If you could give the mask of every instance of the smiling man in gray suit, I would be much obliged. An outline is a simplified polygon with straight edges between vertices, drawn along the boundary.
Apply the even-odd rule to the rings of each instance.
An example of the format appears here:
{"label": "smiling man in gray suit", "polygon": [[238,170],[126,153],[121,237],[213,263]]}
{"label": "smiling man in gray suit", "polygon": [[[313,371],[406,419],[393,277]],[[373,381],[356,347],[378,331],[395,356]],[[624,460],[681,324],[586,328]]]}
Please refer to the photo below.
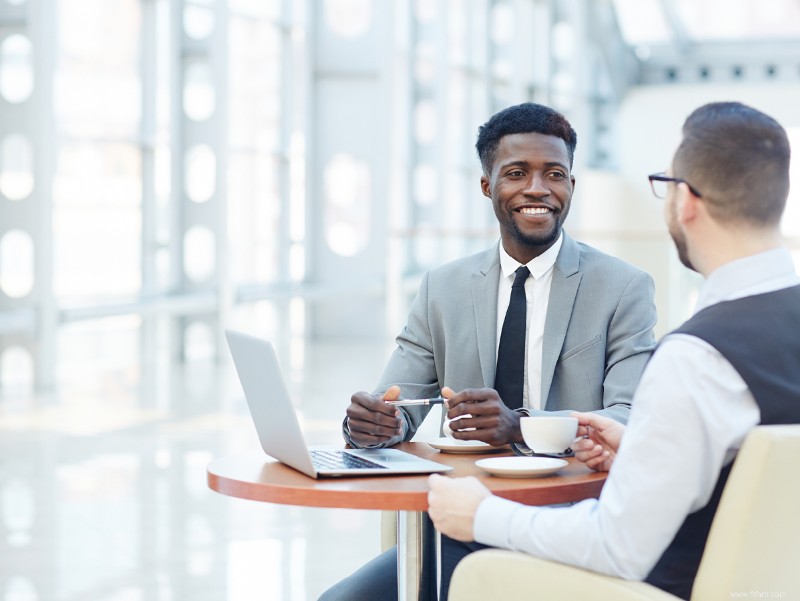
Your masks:
{"label": "smiling man in gray suit", "polygon": [[[383,401],[399,398],[427,398],[439,395],[445,386],[457,392],[449,401],[448,418],[472,415],[459,421],[456,438],[481,440],[491,444],[522,443],[519,425],[520,416],[577,410],[596,411],[625,423],[634,389],[655,344],[652,329],[656,321],[652,279],[643,271],[574,240],[561,229],[569,210],[576,179],[571,173],[577,135],[563,116],[548,107],[527,102],[499,112],[480,128],[476,146],[484,172],[480,182],[483,194],[491,200],[501,229],[501,243],[486,251],[433,269],[424,276],[406,324],[375,392],[353,394],[344,425],[347,442],[359,447],[386,446],[412,438],[429,407],[396,408]],[[516,269],[526,264],[531,274],[524,283],[527,300],[527,332],[524,355],[524,382],[522,406],[510,409],[495,389],[497,352]]]}
{"label": "smiling man in gray suit", "polygon": [[[542,105],[526,103],[501,110],[480,128],[476,147],[484,171],[480,183],[483,194],[490,199],[500,226],[501,242],[487,251],[432,269],[423,278],[408,319],[375,392],[353,394],[343,427],[346,440],[355,447],[389,446],[413,437],[429,407],[396,407],[384,401],[406,398],[448,397],[448,419],[460,418],[452,436],[459,439],[476,439],[495,445],[513,443],[516,452],[526,452],[518,423],[523,415],[566,414],[571,410],[595,411],[625,423],[635,387],[655,345],[652,329],[656,321],[652,279],[645,272],[572,239],[561,229],[570,208],[576,178],[571,173],[577,136],[562,114]],[[396,557],[390,550],[326,593],[322,599],[387,599],[387,591],[396,590],[392,560]],[[443,575],[449,578],[447,541],[443,541]],[[518,339],[516,351],[509,349],[507,334]]]}

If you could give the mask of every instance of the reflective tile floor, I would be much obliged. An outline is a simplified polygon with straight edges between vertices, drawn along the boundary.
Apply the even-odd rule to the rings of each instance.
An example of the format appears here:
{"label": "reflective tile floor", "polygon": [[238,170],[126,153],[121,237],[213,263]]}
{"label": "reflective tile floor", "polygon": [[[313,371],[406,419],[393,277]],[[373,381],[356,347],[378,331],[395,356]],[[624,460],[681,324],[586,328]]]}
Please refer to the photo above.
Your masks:
{"label": "reflective tile floor", "polygon": [[[379,512],[270,505],[223,496],[207,488],[205,467],[215,456],[260,450],[231,361],[225,352],[219,365],[210,360],[159,369],[137,366],[121,371],[87,371],[81,382],[61,386],[58,392],[43,396],[0,394],[0,601],[229,601],[315,599],[323,590],[379,552]],[[389,352],[376,344],[328,345],[309,345],[292,361],[300,367],[290,371],[290,384],[309,444],[340,443],[340,423],[351,392],[372,387]]]}

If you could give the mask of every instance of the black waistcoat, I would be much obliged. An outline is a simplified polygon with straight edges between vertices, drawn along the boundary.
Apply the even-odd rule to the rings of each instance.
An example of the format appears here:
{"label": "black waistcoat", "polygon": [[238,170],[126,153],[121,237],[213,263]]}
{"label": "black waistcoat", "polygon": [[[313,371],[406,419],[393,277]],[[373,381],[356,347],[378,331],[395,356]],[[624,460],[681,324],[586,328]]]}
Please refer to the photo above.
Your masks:
{"label": "black waistcoat", "polygon": [[[730,363],[746,383],[759,406],[762,424],[781,424],[800,423],[800,285],[794,287],[720,303],[700,311],[674,332],[692,335],[709,343]],[[648,576],[646,581],[683,599],[689,599],[696,574],[714,516],[732,465],[723,468],[708,504],[687,517],[673,540]]]}

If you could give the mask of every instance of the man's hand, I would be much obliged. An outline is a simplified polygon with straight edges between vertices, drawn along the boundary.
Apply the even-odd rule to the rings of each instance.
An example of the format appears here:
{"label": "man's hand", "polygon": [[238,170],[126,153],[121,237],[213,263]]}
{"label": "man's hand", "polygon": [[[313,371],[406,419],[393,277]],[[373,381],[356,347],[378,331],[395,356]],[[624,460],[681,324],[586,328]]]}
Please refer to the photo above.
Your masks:
{"label": "man's hand", "polygon": [[392,386],[381,396],[375,396],[363,391],[351,395],[351,402],[347,409],[347,424],[349,428],[351,439],[360,446],[372,446],[384,443],[401,433],[402,421],[400,410],[384,401],[396,400],[400,394],[400,387]]}
{"label": "man's hand", "polygon": [[612,419],[592,413],[581,413],[575,412],[571,415],[579,419],[578,435],[586,437],[573,444],[572,447],[576,458],[583,462],[589,467],[597,471],[609,471],[616,455],[625,429],[624,425]]}
{"label": "man's hand", "polygon": [[428,495],[428,513],[438,531],[454,539],[467,542],[474,540],[473,525],[477,509],[482,500],[492,494],[476,477],[451,478],[433,474],[428,479],[430,489]]}
{"label": "man's hand", "polygon": [[479,440],[494,446],[501,446],[512,442],[523,443],[519,422],[523,415],[508,408],[503,402],[495,390],[486,388],[480,389],[468,389],[456,394],[450,387],[444,387],[441,395],[447,399],[447,417],[450,421],[449,426],[455,439],[466,440]]}

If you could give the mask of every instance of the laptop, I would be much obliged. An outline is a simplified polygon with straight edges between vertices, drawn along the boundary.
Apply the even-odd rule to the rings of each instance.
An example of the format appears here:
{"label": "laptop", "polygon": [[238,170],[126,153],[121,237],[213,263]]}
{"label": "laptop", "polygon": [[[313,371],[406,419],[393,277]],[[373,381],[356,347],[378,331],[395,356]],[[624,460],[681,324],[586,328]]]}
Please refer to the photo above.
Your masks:
{"label": "laptop", "polygon": [[226,330],[226,337],[254,424],[263,450],[269,455],[283,463],[313,478],[435,473],[450,471],[452,467],[424,459],[396,449],[310,449],[306,444],[281,371],[273,345],[268,341],[239,332]]}

